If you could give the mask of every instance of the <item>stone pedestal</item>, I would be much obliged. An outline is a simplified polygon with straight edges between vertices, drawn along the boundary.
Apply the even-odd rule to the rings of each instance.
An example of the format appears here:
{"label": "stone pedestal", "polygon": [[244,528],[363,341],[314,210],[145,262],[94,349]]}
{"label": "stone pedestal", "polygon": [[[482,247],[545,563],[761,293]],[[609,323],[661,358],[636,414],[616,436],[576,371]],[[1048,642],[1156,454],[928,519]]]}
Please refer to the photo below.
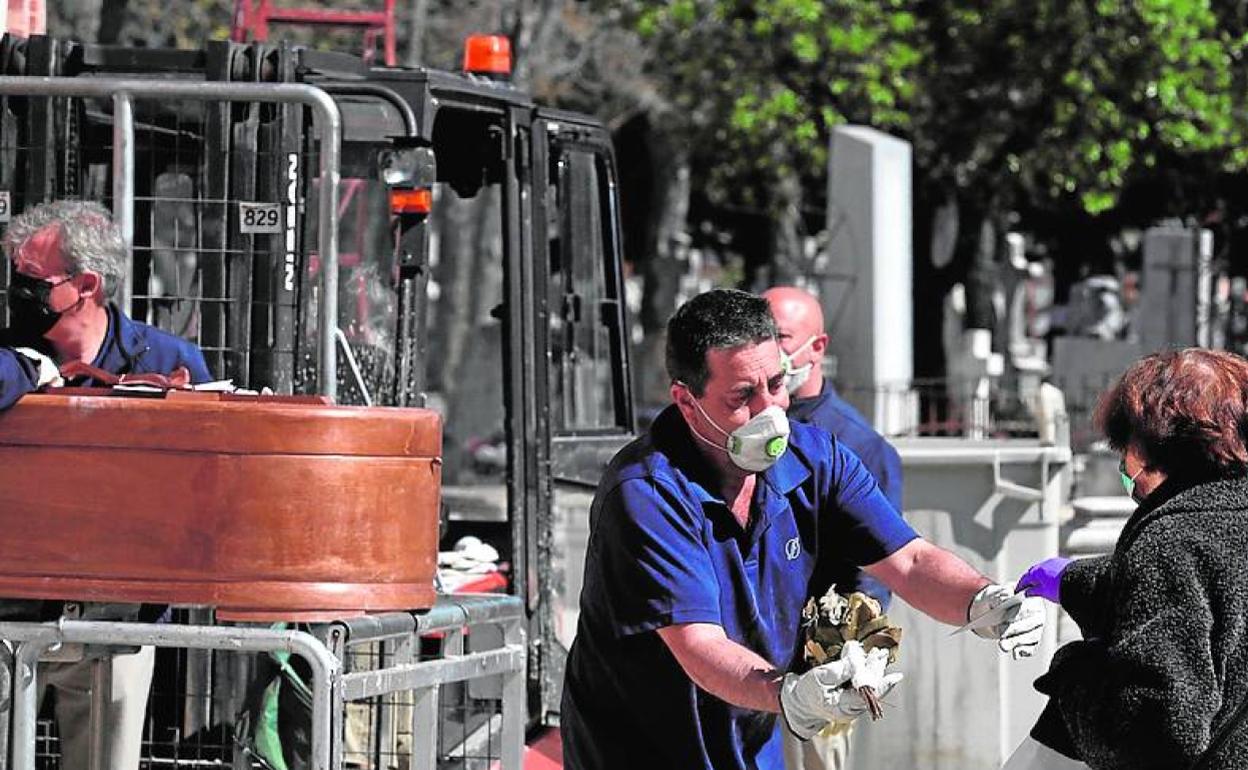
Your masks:
{"label": "stone pedestal", "polygon": [[[1103,555],[1112,551],[1127,521],[1138,505],[1126,494],[1116,495],[1080,497],[1071,502],[1075,516],[1063,527],[1062,536],[1061,555],[1077,559]],[[1063,612],[1060,618],[1058,630],[1058,640],[1061,645],[1081,638],[1078,626]]]}
{"label": "stone pedestal", "polygon": [[[855,727],[849,769],[920,768],[924,770],[998,770],[1031,729],[1046,700],[1031,685],[1046,669],[1056,647],[1055,610],[1048,604],[1050,623],[1035,657],[1016,661],[1000,653],[993,642],[968,633],[951,635],[952,627],[935,622],[896,598],[889,609],[889,618],[904,629],[898,666],[907,679],[890,697],[886,717],[880,721],[860,720]],[[1059,514],[1064,508],[1066,486],[1062,472],[1070,457],[1065,445],[1044,445],[1033,439],[986,440],[903,438],[894,442],[903,462],[908,521],[930,542],[952,551],[975,568],[1001,582],[1012,584],[1027,567],[1058,552]]]}
{"label": "stone pedestal", "polygon": [[1082,457],[1083,465],[1077,477],[1077,486],[1072,492],[1072,498],[1109,497],[1120,497],[1126,495],[1120,476],[1119,468],[1120,456],[1102,440],[1091,445]]}
{"label": "stone pedestal", "polygon": [[1126,495],[1110,496],[1082,497],[1072,501],[1074,515],[1063,538],[1062,554],[1073,558],[1080,558],[1102,555],[1112,551],[1127,520],[1137,507],[1135,501]]}

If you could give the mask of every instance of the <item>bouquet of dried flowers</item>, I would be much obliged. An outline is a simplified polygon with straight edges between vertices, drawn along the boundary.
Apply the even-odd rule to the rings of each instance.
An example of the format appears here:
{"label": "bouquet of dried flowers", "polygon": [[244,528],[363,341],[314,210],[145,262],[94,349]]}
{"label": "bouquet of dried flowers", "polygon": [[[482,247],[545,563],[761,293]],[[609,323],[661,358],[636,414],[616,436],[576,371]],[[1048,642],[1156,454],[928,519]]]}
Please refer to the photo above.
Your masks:
{"label": "bouquet of dried flowers", "polygon": [[[892,665],[897,659],[902,629],[891,624],[877,600],[861,592],[841,596],[832,585],[824,596],[810,599],[802,611],[802,626],[804,638],[804,658],[812,666],[838,659],[846,641],[855,640],[861,643],[865,651],[884,648],[888,653],[888,663]],[[874,690],[869,687],[860,687],[859,693],[867,703],[873,720],[882,718],[882,709]]]}

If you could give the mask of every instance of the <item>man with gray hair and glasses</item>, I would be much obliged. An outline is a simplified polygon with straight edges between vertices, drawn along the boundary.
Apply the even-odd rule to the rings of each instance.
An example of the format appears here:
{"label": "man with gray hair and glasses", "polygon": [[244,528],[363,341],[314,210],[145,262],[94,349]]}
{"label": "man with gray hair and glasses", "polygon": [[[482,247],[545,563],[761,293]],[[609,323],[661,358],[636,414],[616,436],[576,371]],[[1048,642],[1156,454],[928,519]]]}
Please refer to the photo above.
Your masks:
{"label": "man with gray hair and glasses", "polygon": [[[7,298],[10,326],[0,331],[0,410],[9,408],[25,394],[61,382],[61,367],[79,361],[111,374],[171,374],[184,366],[194,383],[211,380],[201,349],[192,343],[127,317],[109,298],[127,278],[127,245],[108,211],[94,202],[66,200],[36,205],[11,220],[0,242],[10,262]],[[111,657],[112,688],[103,717],[105,742],[101,767],[117,770],[135,770],[139,763],[143,725],[154,660],[153,648],[145,647],[136,653]],[[39,682],[56,688],[56,715],[61,738],[62,769],[85,770],[89,767],[90,660],[41,664]],[[53,620],[70,610],[74,617],[108,620],[131,619],[139,612],[136,604],[126,615],[99,616],[89,604],[0,599],[0,620]],[[72,381],[76,385],[102,384],[83,378]]]}

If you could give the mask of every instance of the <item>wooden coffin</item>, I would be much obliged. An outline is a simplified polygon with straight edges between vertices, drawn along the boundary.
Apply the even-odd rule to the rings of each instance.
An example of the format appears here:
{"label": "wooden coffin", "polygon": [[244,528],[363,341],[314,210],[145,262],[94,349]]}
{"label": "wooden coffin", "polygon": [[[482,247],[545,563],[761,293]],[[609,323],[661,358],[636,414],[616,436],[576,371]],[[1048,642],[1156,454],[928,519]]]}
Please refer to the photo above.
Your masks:
{"label": "wooden coffin", "polygon": [[253,619],[322,619],[368,611],[424,608],[433,604],[440,491],[441,425],[437,414],[429,410],[327,406],[312,399],[173,392],[160,397],[73,394],[31,394],[0,416],[0,596],[214,606],[220,616]]}

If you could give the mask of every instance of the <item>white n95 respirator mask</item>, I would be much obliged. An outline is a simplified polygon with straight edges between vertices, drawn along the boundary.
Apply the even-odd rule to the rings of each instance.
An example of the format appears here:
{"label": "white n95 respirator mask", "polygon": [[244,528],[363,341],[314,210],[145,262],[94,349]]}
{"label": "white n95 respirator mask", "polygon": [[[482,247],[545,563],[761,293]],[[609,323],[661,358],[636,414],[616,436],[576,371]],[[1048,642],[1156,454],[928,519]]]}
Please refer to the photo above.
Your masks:
{"label": "white n95 respirator mask", "polygon": [[784,377],[784,385],[790,394],[802,387],[807,381],[813,369],[813,363],[809,363],[801,367],[794,367],[792,360],[815,341],[817,335],[813,335],[791,353],[785,353],[781,348],[780,355],[780,362]]}
{"label": "white n95 respirator mask", "polygon": [[726,452],[733,463],[747,472],[762,472],[771,467],[787,450],[790,425],[784,410],[774,405],[765,408],[740,427],[730,433],[723,430],[704,410],[696,397],[693,402],[703,416],[726,439],[722,445],[704,437],[690,426],[691,432],[704,442]]}

